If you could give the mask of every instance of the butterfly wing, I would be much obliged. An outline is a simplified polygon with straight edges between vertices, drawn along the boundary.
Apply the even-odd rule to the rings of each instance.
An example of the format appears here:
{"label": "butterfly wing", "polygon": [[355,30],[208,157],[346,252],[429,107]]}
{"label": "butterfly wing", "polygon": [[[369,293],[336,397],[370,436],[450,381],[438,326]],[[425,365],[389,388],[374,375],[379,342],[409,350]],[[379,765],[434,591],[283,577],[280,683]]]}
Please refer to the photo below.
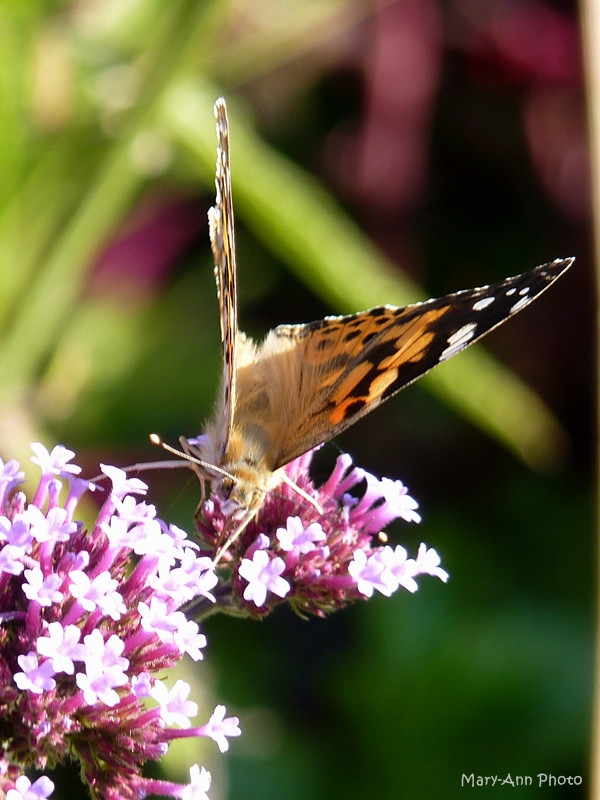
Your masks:
{"label": "butterfly wing", "polygon": [[211,463],[228,464],[240,457],[244,463],[257,465],[262,470],[273,471],[313,447],[334,437],[394,394],[443,361],[456,354],[530,303],[568,268],[574,259],[558,260],[492,286],[484,286],[401,308],[384,306],[353,315],[329,318],[304,325],[282,325],[271,331],[258,351],[252,342],[238,333],[235,249],[229,151],[229,133],[225,101],[221,98],[214,104],[217,129],[216,203],[209,211],[210,237],[215,263],[223,355],[223,372],[217,417],[209,431]]}
{"label": "butterfly wing", "polygon": [[214,106],[218,142],[215,183],[216,187],[216,203],[209,211],[209,226],[211,245],[215,263],[215,275],[219,305],[221,338],[223,355],[223,372],[221,386],[222,397],[221,438],[219,446],[222,455],[227,449],[231,433],[236,395],[235,370],[237,328],[237,296],[234,228],[230,171],[228,122],[225,101],[220,97]]}
{"label": "butterfly wing", "polygon": [[304,325],[276,327],[268,336],[253,363],[240,370],[241,423],[247,425],[255,421],[268,435],[270,465],[276,469],[315,446],[332,438],[419,377],[476,341],[534,300],[569,267],[574,259],[563,259],[542,265],[531,271],[496,284],[464,291],[402,308],[384,306],[350,316],[332,317]]}

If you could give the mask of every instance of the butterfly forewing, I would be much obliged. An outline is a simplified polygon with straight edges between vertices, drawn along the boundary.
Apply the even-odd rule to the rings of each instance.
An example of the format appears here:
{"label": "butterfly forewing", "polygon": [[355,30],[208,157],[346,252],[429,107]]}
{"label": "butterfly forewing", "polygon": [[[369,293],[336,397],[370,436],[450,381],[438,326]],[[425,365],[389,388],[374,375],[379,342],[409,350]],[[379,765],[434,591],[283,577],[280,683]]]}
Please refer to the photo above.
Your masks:
{"label": "butterfly forewing", "polygon": [[[279,326],[272,333],[282,340],[295,339],[298,362],[298,382],[306,399],[304,408],[298,408],[274,462],[280,466],[314,446],[335,436],[390,397],[440,363],[464,349],[530,303],[570,266],[572,259],[555,261],[497,284],[464,291],[402,308],[385,306],[348,316],[330,318],[300,326]],[[274,409],[275,413],[282,413],[283,408]]]}
{"label": "butterfly forewing", "polygon": [[218,144],[215,182],[216,190],[215,206],[209,210],[209,226],[211,243],[215,264],[215,275],[220,315],[221,340],[223,357],[222,396],[222,440],[220,444],[222,456],[226,451],[231,431],[236,390],[235,369],[237,327],[237,301],[235,248],[229,150],[229,132],[225,102],[221,97],[215,104],[216,125]]}

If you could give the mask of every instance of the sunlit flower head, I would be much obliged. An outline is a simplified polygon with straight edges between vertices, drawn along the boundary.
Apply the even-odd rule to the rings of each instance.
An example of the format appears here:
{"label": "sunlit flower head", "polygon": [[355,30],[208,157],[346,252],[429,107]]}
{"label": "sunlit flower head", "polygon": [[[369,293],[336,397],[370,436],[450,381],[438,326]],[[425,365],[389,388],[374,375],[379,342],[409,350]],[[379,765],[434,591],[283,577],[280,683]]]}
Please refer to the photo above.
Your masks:
{"label": "sunlit flower head", "polygon": [[[417,559],[409,558],[405,548],[387,546],[383,528],[398,519],[410,523],[421,522],[417,504],[401,481],[378,478],[355,466],[347,454],[340,455],[329,478],[317,488],[309,474],[313,451],[286,465],[285,470],[288,479],[267,495],[257,515],[224,553],[218,567],[222,577],[219,593],[220,605],[232,613],[261,617],[282,603],[289,603],[300,613],[322,615],[356,600],[370,598],[376,590],[388,596],[401,587],[413,592],[417,589],[416,576],[429,573],[446,582],[448,575],[440,566],[436,551],[421,545]],[[215,495],[211,496],[201,507],[197,522],[203,552],[213,555],[220,550],[237,521]],[[201,599],[194,607],[207,606]]]}
{"label": "sunlit flower head", "polygon": [[[25,772],[43,771],[72,759],[79,762],[81,776],[92,797],[101,800],[136,800],[147,795],[204,797],[210,785],[210,774],[195,764],[188,786],[143,777],[145,762],[161,760],[171,740],[183,736],[209,736],[225,749],[223,737],[240,735],[236,717],[226,719],[222,705],[215,710],[217,722],[192,728],[198,705],[189,698],[190,686],[180,680],[170,689],[163,681],[166,671],[186,654],[196,661],[202,658],[206,640],[197,623],[187,618],[180,607],[200,594],[210,604],[217,579],[211,564],[181,530],[158,519],[154,507],[135,498],[146,493],[145,483],[112,466],[102,468],[112,483],[111,491],[81,479],[71,451],[58,445],[50,453],[40,444],[34,444],[34,461],[43,472],[30,502],[19,488],[25,477],[15,462],[0,463],[0,702],[2,709],[2,743],[0,753],[0,795],[10,800],[34,800],[50,797],[54,786],[46,774],[34,780]],[[105,498],[90,529],[74,516],[81,495],[92,492]]]}

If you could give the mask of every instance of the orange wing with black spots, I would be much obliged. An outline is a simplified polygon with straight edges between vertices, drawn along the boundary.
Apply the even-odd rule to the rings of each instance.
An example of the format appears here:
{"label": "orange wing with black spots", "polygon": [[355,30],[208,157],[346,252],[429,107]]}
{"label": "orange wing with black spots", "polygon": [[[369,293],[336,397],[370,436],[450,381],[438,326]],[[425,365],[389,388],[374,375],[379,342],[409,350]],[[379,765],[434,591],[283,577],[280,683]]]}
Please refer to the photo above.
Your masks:
{"label": "orange wing with black spots", "polygon": [[[277,468],[311,448],[334,437],[389,398],[437,365],[476,341],[535,299],[571,265],[573,259],[564,259],[540,266],[529,272],[490,286],[484,286],[401,308],[384,306],[349,316],[331,317],[303,325],[277,327],[271,333],[256,358],[259,373],[267,369],[263,360],[277,359],[278,348],[271,343],[275,340],[283,343],[294,342],[294,357],[299,366],[290,369],[289,358],[281,362],[287,375],[294,374],[294,383],[287,382],[283,373],[279,381],[273,373],[268,377],[280,387],[279,400],[272,394],[271,415],[286,417],[286,430],[281,432],[278,451],[274,461]],[[291,394],[297,401],[286,400],[285,394]],[[291,406],[296,406],[292,414],[286,413]]]}
{"label": "orange wing with black spots", "polygon": [[574,259],[560,259],[494,285],[468,290],[404,308],[383,306],[353,315],[329,318],[302,325],[282,325],[271,331],[259,347],[238,331],[235,251],[229,151],[229,133],[225,103],[221,98],[215,105],[218,139],[215,206],[208,212],[220,310],[223,365],[220,399],[201,437],[182,441],[185,451],[195,458],[197,471],[223,501],[230,501],[244,513],[231,539],[236,538],[260,508],[266,493],[283,479],[279,468],[313,447],[336,436],[374,408],[444,360],[461,351],[535,299],[567,269]]}

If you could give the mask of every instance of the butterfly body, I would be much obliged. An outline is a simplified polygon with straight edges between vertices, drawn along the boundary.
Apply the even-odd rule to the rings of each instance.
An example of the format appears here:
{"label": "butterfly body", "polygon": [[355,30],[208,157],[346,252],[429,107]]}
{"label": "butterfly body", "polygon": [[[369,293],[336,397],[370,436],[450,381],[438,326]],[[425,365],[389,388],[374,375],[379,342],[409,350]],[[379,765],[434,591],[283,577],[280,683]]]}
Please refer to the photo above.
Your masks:
{"label": "butterfly body", "polygon": [[484,286],[404,307],[386,305],[350,315],[331,317],[300,325],[279,325],[259,345],[238,330],[235,252],[229,159],[229,137],[225,103],[221,98],[215,105],[218,142],[215,206],[208,212],[219,302],[224,365],[219,398],[212,418],[201,437],[181,441],[186,451],[201,462],[199,473],[230,511],[237,526],[230,540],[240,533],[260,508],[266,494],[288,477],[281,468],[300,455],[334,437],[430,369],[464,349],[530,303],[568,268],[574,259],[559,259],[491,286]]}

